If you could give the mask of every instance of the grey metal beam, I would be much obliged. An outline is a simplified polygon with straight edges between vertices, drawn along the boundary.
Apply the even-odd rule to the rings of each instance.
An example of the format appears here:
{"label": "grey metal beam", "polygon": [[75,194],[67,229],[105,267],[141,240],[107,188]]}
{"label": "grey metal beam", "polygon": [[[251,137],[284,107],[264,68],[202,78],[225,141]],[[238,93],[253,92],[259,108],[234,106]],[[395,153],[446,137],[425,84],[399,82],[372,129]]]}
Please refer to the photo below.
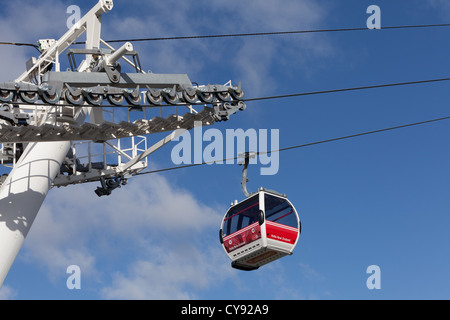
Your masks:
{"label": "grey metal beam", "polygon": [[136,88],[138,85],[144,89],[146,85],[152,88],[169,88],[175,85],[188,86],[193,86],[187,74],[160,74],[150,73],[146,74],[138,73],[121,73],[119,82],[113,84],[109,79],[107,74],[103,72],[77,72],[67,71],[65,72],[49,72],[44,75],[43,79],[43,83],[65,83],[75,87],[88,87],[112,85],[115,87],[130,88]]}

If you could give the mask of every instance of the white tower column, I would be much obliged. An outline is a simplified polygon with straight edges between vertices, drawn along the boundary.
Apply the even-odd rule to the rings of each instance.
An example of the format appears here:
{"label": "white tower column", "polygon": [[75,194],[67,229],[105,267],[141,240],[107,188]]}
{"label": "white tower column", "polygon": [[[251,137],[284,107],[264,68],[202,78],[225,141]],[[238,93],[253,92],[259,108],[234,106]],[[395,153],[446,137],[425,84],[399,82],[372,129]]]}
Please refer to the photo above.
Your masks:
{"label": "white tower column", "polygon": [[[28,144],[23,154],[0,188],[0,287],[1,287],[23,243],[52,184],[60,169],[62,163],[70,148],[70,142],[38,142]],[[16,82],[28,82],[35,70],[43,70],[48,64],[59,60],[58,55],[65,50],[86,31],[86,49],[100,48],[101,15],[111,10],[113,6],[113,0],[99,0],[97,4],[56,42],[42,54],[35,64],[19,77]],[[84,121],[86,114],[86,109],[77,115],[76,119],[80,124]],[[82,71],[86,71],[92,58],[91,55],[87,55],[83,67]],[[48,119],[53,124],[55,119]]]}
{"label": "white tower column", "polygon": [[30,143],[25,150],[22,156],[0,188],[0,288],[3,283],[19,251],[54,180],[60,169],[62,162],[70,149],[70,142],[40,142],[38,143]]}

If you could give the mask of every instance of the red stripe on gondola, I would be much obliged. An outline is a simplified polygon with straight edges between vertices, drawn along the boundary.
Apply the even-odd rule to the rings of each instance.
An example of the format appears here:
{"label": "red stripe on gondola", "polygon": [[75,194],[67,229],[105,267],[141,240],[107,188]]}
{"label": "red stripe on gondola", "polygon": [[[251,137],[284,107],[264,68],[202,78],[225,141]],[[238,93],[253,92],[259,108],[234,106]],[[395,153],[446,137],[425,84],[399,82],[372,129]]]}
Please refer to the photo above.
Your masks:
{"label": "red stripe on gondola", "polygon": [[285,217],[290,214],[294,212],[293,211],[292,209],[291,211],[282,216],[277,218],[278,219],[273,220],[274,222]]}
{"label": "red stripe on gondola", "polygon": [[224,221],[225,221],[243,212],[244,211],[245,211],[255,206],[255,205],[259,205],[259,200],[258,202],[238,212],[231,216],[224,219]]}
{"label": "red stripe on gondola", "polygon": [[300,231],[298,229],[298,227],[294,227],[278,223],[277,223],[270,221],[266,221],[266,224],[274,226],[278,228],[282,228],[286,229],[296,232]]}
{"label": "red stripe on gondola", "polygon": [[243,246],[261,238],[261,230],[259,224],[256,222],[228,236],[223,239],[223,244],[227,251],[230,252],[235,250]]}
{"label": "red stripe on gondola", "polygon": [[277,223],[266,221],[266,228],[267,236],[270,240],[271,239],[292,244],[294,244],[298,236],[298,229]]}
{"label": "red stripe on gondola", "polygon": [[223,239],[224,241],[229,239],[230,238],[234,237],[252,228],[253,228],[258,225],[258,222],[255,222],[255,223],[248,225],[248,226],[238,230],[231,234],[224,237]]}

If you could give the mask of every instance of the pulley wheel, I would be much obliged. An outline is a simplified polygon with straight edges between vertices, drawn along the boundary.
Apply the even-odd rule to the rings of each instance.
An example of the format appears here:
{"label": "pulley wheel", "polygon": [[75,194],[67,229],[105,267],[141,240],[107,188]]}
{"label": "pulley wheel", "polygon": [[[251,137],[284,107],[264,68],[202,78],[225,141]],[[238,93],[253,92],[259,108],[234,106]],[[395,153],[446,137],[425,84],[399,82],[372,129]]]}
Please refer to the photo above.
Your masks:
{"label": "pulley wheel", "polygon": [[197,91],[197,93],[199,100],[205,103],[211,103],[213,101],[214,97],[212,93],[208,92]]}
{"label": "pulley wheel", "polygon": [[230,100],[230,93],[228,92],[216,92],[216,96],[219,101],[225,102]]}
{"label": "pulley wheel", "polygon": [[72,95],[72,93],[67,89],[65,89],[64,92],[64,97],[68,103],[75,105],[81,105],[83,102],[83,96],[81,93],[78,95]]}
{"label": "pulley wheel", "polygon": [[107,99],[111,104],[116,105],[120,105],[122,104],[124,100],[124,96],[120,94],[108,94],[107,97]]}
{"label": "pulley wheel", "polygon": [[243,100],[244,96],[244,91],[241,89],[234,89],[230,91],[231,95],[234,100]]}
{"label": "pulley wheel", "polygon": [[56,104],[60,99],[60,94],[56,89],[55,92],[53,94],[49,94],[48,91],[44,91],[41,96],[43,101],[49,104]]}
{"label": "pulley wheel", "polygon": [[0,90],[0,102],[5,102],[7,103],[12,101],[14,97],[14,91],[10,90]]}
{"label": "pulley wheel", "polygon": [[165,92],[162,92],[162,95],[165,102],[170,105],[178,103],[179,101],[178,95],[175,93],[173,94]]}
{"label": "pulley wheel", "polygon": [[195,104],[197,101],[197,95],[195,91],[193,90],[191,90],[191,92],[186,91],[188,90],[183,90],[182,95],[183,95],[183,99],[186,103],[191,104]]}
{"label": "pulley wheel", "polygon": [[139,93],[136,95],[130,94],[125,97],[126,100],[129,104],[134,105],[140,105],[141,101],[141,95]]}
{"label": "pulley wheel", "polygon": [[34,91],[20,91],[20,93],[19,94],[22,101],[29,104],[34,104],[39,98],[39,96],[38,92]]}
{"label": "pulley wheel", "polygon": [[86,96],[87,102],[93,105],[97,105],[97,106],[102,104],[103,96],[100,94],[94,93],[90,93]]}
{"label": "pulley wheel", "polygon": [[146,92],[146,97],[149,103],[149,104],[158,106],[162,104],[162,97],[160,91],[155,91],[151,92],[150,90]]}

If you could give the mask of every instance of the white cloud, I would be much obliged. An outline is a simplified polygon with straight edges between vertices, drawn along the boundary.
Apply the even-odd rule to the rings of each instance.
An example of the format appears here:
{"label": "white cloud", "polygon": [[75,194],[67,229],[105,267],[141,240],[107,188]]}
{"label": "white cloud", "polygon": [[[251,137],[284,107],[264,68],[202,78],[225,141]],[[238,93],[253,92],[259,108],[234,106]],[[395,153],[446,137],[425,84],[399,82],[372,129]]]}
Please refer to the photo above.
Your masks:
{"label": "white cloud", "polygon": [[[22,0],[2,3],[2,9],[0,23],[0,30],[2,30],[2,37],[1,41],[10,42],[37,43],[38,39],[43,39],[62,36],[66,31],[66,7],[61,1],[55,0],[44,0],[39,2]],[[14,80],[25,71],[25,62],[32,56],[39,57],[39,53],[35,49],[28,47],[4,46],[0,46],[0,82]]]}
{"label": "white cloud", "polygon": [[[310,68],[308,64],[315,59],[327,55],[332,52],[327,42],[321,37],[306,35],[285,35],[281,36],[240,38],[241,47],[233,57],[233,63],[236,67],[241,78],[253,95],[260,95],[272,90],[279,90],[278,85],[273,75],[281,69],[288,73],[294,70],[305,70]],[[254,0],[247,0],[243,6],[242,1],[218,2],[216,12],[224,11],[231,19],[223,21],[222,27],[235,32],[266,32],[308,30],[316,28],[327,18],[327,8],[309,0],[287,0],[282,2],[275,0],[262,1]]]}
{"label": "white cloud", "polygon": [[274,0],[269,0],[262,2],[258,0],[246,0],[244,6],[242,1],[224,1],[215,2],[211,7],[217,14],[223,14],[224,18],[228,19],[233,16],[239,21],[234,26],[230,24],[230,28],[242,27],[243,24],[247,29],[265,27],[269,31],[282,31],[289,28],[300,28],[311,27],[324,18],[325,9],[313,1],[307,0],[288,0],[281,2]]}
{"label": "white cloud", "polygon": [[[297,36],[252,37],[234,38],[232,43],[229,39],[218,39],[142,42],[135,43],[136,50],[140,51],[142,64],[155,72],[171,73],[188,73],[195,81],[197,77],[207,74],[211,77],[211,66],[215,64],[214,73],[224,71],[220,79],[207,79],[212,82],[227,82],[233,74],[233,81],[241,81],[245,90],[254,96],[277,89],[277,83],[272,75],[281,67],[290,73],[294,70],[311,70],[310,62],[333,53],[330,44],[321,36],[306,35]],[[169,0],[164,2],[154,1],[140,4],[147,15],[137,17],[129,16],[119,20],[111,18],[115,23],[110,23],[107,17],[105,22],[108,38],[131,38],[177,36],[283,31],[301,30],[317,28],[327,17],[327,8],[311,0],[288,0],[281,2],[276,0],[260,1],[256,0],[236,1],[198,1],[194,3]],[[192,19],[194,13],[201,18]]]}
{"label": "white cloud", "polygon": [[[154,175],[146,178],[134,178],[128,185],[117,190],[109,197],[98,198],[93,191],[97,185],[93,184],[51,190],[42,208],[37,217],[25,243],[24,260],[36,263],[47,268],[50,279],[61,276],[69,265],[75,264],[80,266],[82,274],[92,281],[99,281],[110,276],[104,272],[113,272],[111,284],[106,283],[101,295],[109,299],[119,298],[123,299],[192,298],[189,288],[207,289],[215,283],[220,273],[222,278],[229,273],[229,264],[219,244],[216,236],[222,214],[218,210],[202,204],[188,191],[172,186],[163,176]],[[104,264],[112,261],[115,265],[106,267]],[[119,259],[126,255],[128,259]]]}
{"label": "white cloud", "polygon": [[309,280],[318,280],[322,281],[324,280],[324,276],[322,275],[316,270],[307,263],[300,263],[299,266],[301,270],[304,277]]}
{"label": "white cloud", "polygon": [[17,291],[14,289],[8,286],[5,285],[0,288],[0,300],[10,300],[14,299],[17,295]]}
{"label": "white cloud", "polygon": [[224,262],[224,256],[220,255],[214,246],[203,245],[198,247],[191,244],[185,244],[178,247],[156,247],[151,249],[151,259],[139,260],[134,262],[126,274],[120,273],[115,274],[111,286],[103,288],[102,295],[107,299],[195,299],[199,297],[193,292],[197,292],[203,289],[207,289],[215,285],[220,285],[221,281],[230,276],[229,264]]}

